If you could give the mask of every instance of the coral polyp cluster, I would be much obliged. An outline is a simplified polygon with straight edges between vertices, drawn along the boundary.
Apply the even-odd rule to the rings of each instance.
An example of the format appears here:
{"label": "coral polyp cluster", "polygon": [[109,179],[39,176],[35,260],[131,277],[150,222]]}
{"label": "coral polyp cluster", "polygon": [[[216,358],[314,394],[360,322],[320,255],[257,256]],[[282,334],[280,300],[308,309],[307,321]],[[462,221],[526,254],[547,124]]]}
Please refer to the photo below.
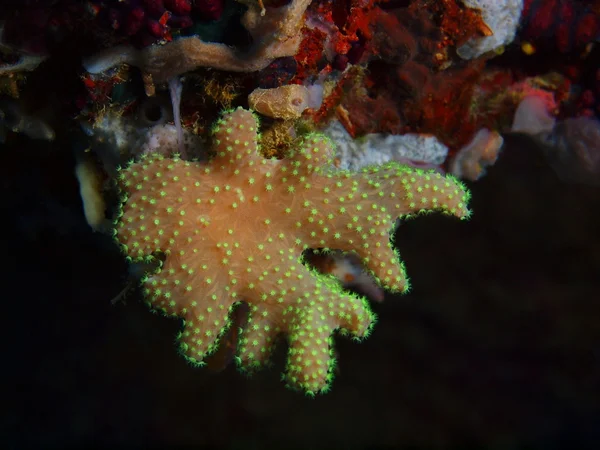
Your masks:
{"label": "coral polyp cluster", "polygon": [[333,277],[320,274],[304,264],[303,252],[315,249],[351,252],[360,257],[378,284],[394,292],[406,292],[408,284],[403,265],[394,249],[389,236],[396,219],[431,210],[466,218],[468,194],[460,183],[452,178],[409,168],[396,163],[366,168],[359,172],[339,171],[331,166],[334,146],[327,138],[316,134],[310,135],[284,160],[264,159],[258,151],[259,141],[256,117],[248,110],[238,109],[224,115],[214,129],[214,158],[207,164],[150,154],[120,171],[119,182],[123,197],[115,234],[128,256],[138,262],[159,253],[165,256],[164,265],[143,280],[145,296],[152,308],[184,319],[185,326],[180,336],[181,351],[191,363],[200,364],[217,349],[219,339],[231,325],[228,316],[240,301],[249,304],[249,318],[239,338],[237,353],[240,368],[247,370],[259,368],[268,361],[278,337],[287,336],[289,350],[285,378],[289,385],[311,394],[326,390],[330,384],[334,362],[332,334],[337,331],[360,339],[368,335],[375,317],[365,299],[343,290]]}

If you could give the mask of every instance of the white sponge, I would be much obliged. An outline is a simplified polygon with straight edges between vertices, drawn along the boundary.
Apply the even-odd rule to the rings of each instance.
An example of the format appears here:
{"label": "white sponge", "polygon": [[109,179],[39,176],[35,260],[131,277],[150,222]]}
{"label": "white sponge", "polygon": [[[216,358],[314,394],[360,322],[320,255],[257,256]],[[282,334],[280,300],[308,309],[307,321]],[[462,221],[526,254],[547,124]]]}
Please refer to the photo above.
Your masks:
{"label": "white sponge", "polygon": [[524,4],[524,0],[463,0],[464,5],[470,8],[479,9],[484,21],[492,31],[494,35],[478,38],[473,38],[456,50],[458,55],[464,59],[470,59],[478,57],[483,54],[497,49],[512,42],[515,36],[519,23]]}

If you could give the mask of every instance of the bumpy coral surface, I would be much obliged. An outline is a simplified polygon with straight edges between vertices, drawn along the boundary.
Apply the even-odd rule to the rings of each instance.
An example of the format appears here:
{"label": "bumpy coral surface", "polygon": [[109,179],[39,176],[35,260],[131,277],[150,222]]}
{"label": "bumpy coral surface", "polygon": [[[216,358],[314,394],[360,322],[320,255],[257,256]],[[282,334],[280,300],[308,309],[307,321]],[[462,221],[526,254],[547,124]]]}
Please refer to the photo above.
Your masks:
{"label": "bumpy coral surface", "polygon": [[368,334],[375,318],[365,299],[344,291],[333,277],[321,274],[305,265],[302,254],[305,249],[339,249],[359,256],[380,285],[394,292],[407,291],[408,284],[403,265],[394,250],[389,236],[396,218],[430,210],[437,210],[463,218],[468,216],[466,191],[456,180],[393,163],[356,172],[342,171],[332,168],[333,144],[321,135],[308,135],[293,154],[282,160],[264,159],[260,154],[256,119],[251,112],[240,109],[225,114],[214,128],[215,157],[207,164],[154,155],[131,164],[120,172],[119,181],[123,194],[121,209],[115,232],[127,255],[134,260],[143,260],[158,252],[166,256],[162,267],[143,281],[145,295],[152,308],[184,319],[184,328],[180,336],[181,351],[190,362],[198,365],[217,348],[219,339],[231,324],[229,315],[241,301],[249,304],[249,318],[240,335],[237,352],[239,367],[252,371],[267,362],[279,335],[287,337],[289,349],[285,378],[289,385],[311,394],[328,389],[333,371],[333,334],[337,329],[342,334],[362,338]]}

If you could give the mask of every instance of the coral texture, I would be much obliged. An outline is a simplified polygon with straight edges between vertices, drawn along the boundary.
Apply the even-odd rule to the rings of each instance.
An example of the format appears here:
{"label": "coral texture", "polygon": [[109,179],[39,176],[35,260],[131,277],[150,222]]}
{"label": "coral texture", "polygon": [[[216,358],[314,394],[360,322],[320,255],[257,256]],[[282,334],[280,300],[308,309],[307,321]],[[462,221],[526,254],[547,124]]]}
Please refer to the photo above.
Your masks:
{"label": "coral texture", "polygon": [[310,99],[310,92],[305,86],[292,84],[269,89],[256,88],[248,97],[250,108],[268,117],[286,119],[296,119],[300,117],[305,109],[309,107]]}
{"label": "coral texture", "polygon": [[458,151],[451,160],[449,166],[450,172],[459,178],[471,181],[475,181],[481,178],[486,172],[486,168],[495,164],[503,145],[503,137],[497,132],[483,128],[477,132],[473,140],[467,145]]}
{"label": "coral texture", "polygon": [[484,37],[471,40],[457,49],[458,55],[466,59],[469,59],[478,57],[485,53],[509,44],[513,41],[516,33],[523,8],[523,0],[496,0],[492,1],[486,0],[464,0],[465,6],[480,10],[484,21],[489,27],[492,32]]}
{"label": "coral texture", "polygon": [[[354,138],[373,133],[387,133],[395,135],[413,133],[434,135],[452,151],[465,145],[471,140],[478,129],[471,116],[474,91],[484,67],[483,59],[466,63],[456,56],[456,48],[490,32],[477,10],[466,9],[456,0],[440,2],[423,1],[403,2],[394,2],[374,8],[369,25],[372,38],[368,41],[363,61],[368,61],[365,71],[346,79],[342,78],[338,84],[341,92],[339,106],[334,112],[347,130]],[[332,100],[330,95],[323,103],[329,108]]]}
{"label": "coral texture", "polygon": [[251,72],[261,70],[268,66],[277,58],[295,55],[301,42],[300,30],[304,22],[304,13],[311,0],[294,0],[287,5],[277,8],[269,8],[267,15],[261,15],[260,8],[250,8],[243,14],[242,23],[253,39],[254,45],[246,54],[242,54],[228,45],[214,42],[205,42],[197,36],[193,36],[176,39],[164,45],[150,46],[141,50],[125,45],[108,48],[84,60],[83,65],[89,73],[99,73],[117,65],[125,63],[139,67],[145,73],[151,75],[155,82],[165,82],[177,76],[201,67],[210,67],[221,70],[236,72]]}
{"label": "coral texture", "polygon": [[145,295],[152,308],[184,319],[185,326],[179,338],[182,352],[191,363],[198,364],[217,349],[219,339],[232,323],[227,317],[241,301],[249,304],[249,318],[240,335],[237,352],[239,367],[252,371],[267,362],[279,335],[287,336],[289,350],[285,378],[289,385],[311,394],[326,390],[330,384],[334,366],[332,333],[336,330],[359,339],[368,335],[375,318],[365,299],[343,290],[333,276],[320,274],[304,264],[303,251],[310,249],[336,249],[358,255],[380,285],[394,292],[406,292],[408,283],[403,266],[393,248],[389,235],[397,218],[430,210],[437,210],[465,219],[468,215],[466,189],[454,179],[392,163],[355,172],[336,170],[332,165],[333,145],[325,136],[309,134],[291,155],[282,160],[264,159],[259,152],[258,124],[255,116],[247,110],[238,109],[224,115],[214,128],[214,158],[206,164],[158,155],[147,156],[121,170],[118,179],[123,193],[121,209],[115,230],[116,237],[131,260],[140,261],[160,252],[165,258],[161,267],[143,281]]}

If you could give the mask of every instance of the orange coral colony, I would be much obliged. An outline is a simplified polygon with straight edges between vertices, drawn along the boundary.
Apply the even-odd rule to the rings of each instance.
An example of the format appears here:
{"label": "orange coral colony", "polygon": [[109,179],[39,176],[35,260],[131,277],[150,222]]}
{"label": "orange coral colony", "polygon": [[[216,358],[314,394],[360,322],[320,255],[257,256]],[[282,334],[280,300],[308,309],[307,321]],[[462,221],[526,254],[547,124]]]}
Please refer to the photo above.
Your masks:
{"label": "orange coral colony", "polygon": [[236,359],[242,369],[253,370],[267,362],[278,336],[287,336],[289,348],[285,379],[289,385],[311,394],[325,391],[330,385],[334,364],[332,334],[336,331],[361,339],[369,333],[375,317],[365,298],[343,290],[335,277],[321,274],[303,264],[304,249],[336,249],[357,254],[380,285],[394,292],[405,292],[408,286],[404,268],[393,248],[389,235],[397,218],[434,209],[466,219],[468,193],[456,179],[391,163],[354,172],[336,170],[332,164],[334,145],[326,138],[317,134],[309,135],[285,160],[265,159],[260,155],[256,117],[245,109],[226,112],[214,128],[214,156],[209,164],[151,155],[122,169],[118,178],[122,194],[121,208],[115,231],[116,238],[133,261],[144,260],[160,252],[167,257],[160,268],[143,280],[145,296],[152,308],[185,319],[180,341],[182,353],[192,363],[199,364],[214,351],[230,324],[229,314],[240,301],[250,306],[249,318],[240,335]]}

